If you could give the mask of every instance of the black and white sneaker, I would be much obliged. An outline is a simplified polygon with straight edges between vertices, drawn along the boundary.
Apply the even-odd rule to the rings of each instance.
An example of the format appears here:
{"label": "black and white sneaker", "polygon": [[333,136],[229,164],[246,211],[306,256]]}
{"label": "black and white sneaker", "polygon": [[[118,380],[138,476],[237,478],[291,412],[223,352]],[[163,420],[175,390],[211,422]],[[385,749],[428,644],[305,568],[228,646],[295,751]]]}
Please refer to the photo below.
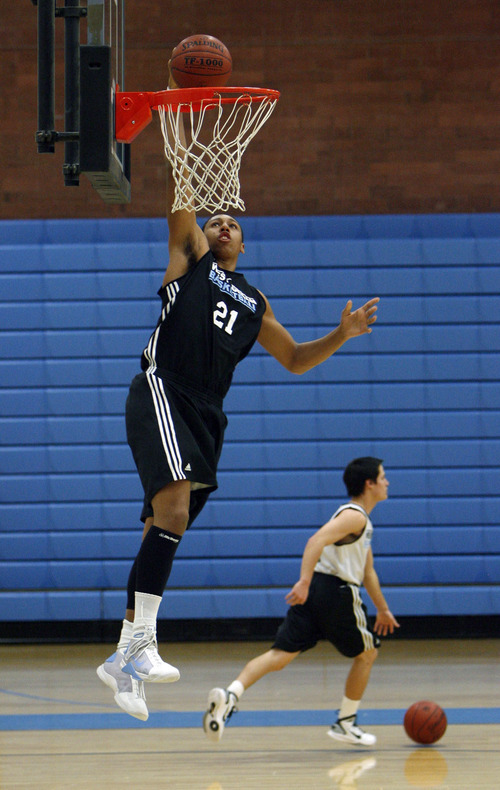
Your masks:
{"label": "black and white sneaker", "polygon": [[356,723],[356,715],[337,720],[326,733],[333,739],[346,743],[364,746],[373,746],[376,742],[376,736],[366,732],[359,727]]}
{"label": "black and white sneaker", "polygon": [[237,711],[236,705],[237,699],[236,695],[221,688],[214,688],[209,692],[208,699],[208,708],[203,719],[203,728],[207,736],[211,741],[216,742],[220,741],[224,730],[225,725],[233,713]]}

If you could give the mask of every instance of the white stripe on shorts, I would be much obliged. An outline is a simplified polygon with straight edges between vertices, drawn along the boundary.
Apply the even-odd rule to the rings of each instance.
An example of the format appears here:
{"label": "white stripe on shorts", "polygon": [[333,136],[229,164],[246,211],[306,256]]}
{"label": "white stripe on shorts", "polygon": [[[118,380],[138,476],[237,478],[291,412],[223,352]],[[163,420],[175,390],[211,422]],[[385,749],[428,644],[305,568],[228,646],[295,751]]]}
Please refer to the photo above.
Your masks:
{"label": "white stripe on shorts", "polygon": [[362,605],[362,599],[359,588],[355,585],[350,585],[353,597],[353,610],[359,632],[360,632],[365,650],[369,650],[375,648],[373,636],[368,627],[365,614]]}
{"label": "white stripe on shorts", "polygon": [[182,460],[178,445],[174,426],[167,397],[165,393],[162,380],[154,375],[154,368],[149,368],[146,374],[152,395],[159,429],[165,454],[172,476],[173,480],[180,480],[187,479],[182,468]]}

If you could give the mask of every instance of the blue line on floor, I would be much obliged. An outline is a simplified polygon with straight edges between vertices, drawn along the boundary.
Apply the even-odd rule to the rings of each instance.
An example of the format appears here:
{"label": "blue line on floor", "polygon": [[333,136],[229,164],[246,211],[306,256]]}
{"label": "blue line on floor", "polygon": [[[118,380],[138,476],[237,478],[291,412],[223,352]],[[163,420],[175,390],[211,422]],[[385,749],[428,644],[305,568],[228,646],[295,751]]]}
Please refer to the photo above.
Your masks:
{"label": "blue line on floor", "polygon": [[[27,714],[0,715],[0,731],[29,730],[94,730],[144,728],[201,728],[203,712],[151,712],[147,722],[140,721],[118,711],[114,713]],[[335,717],[335,713],[327,710],[281,710],[253,711],[240,711],[233,717],[229,726],[234,727],[317,726],[330,726]],[[500,724],[500,708],[458,708],[446,709],[448,724]],[[358,712],[358,721],[361,726],[388,725],[402,725],[405,709],[373,709]]]}

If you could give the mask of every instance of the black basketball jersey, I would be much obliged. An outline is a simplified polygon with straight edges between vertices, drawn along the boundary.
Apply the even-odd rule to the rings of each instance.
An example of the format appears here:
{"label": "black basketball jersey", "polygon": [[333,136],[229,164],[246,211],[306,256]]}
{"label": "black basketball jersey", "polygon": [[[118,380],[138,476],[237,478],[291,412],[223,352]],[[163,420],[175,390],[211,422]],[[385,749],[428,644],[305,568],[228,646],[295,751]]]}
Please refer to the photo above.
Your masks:
{"label": "black basketball jersey", "polygon": [[169,283],[158,291],[163,307],[158,323],[141,358],[141,369],[153,371],[160,377],[172,374],[188,385],[211,392],[223,398],[229,389],[235,367],[249,352],[259,333],[265,308],[265,301],[257,289],[249,284],[242,273],[226,271],[219,267],[210,250],[182,277]]}

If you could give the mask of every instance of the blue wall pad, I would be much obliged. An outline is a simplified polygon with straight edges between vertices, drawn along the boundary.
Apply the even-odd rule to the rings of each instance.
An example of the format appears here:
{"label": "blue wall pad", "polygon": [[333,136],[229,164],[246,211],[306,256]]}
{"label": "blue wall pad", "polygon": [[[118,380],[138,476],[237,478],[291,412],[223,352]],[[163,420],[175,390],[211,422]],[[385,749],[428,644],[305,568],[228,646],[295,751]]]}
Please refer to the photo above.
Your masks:
{"label": "blue wall pad", "polygon": [[[380,296],[379,318],[371,335],[351,340],[325,364],[299,378],[288,373],[257,344],[237,370],[226,404],[229,423],[219,469],[219,487],[181,544],[160,616],[174,619],[280,617],[287,611],[284,596],[298,576],[304,543],[343,500],[342,469],[354,456],[373,455],[383,458],[390,484],[390,498],[374,511],[376,568],[395,616],[500,614],[500,318],[500,214],[243,218],[247,251],[239,266],[268,297],[277,316],[300,342],[319,337],[334,327],[348,298],[358,306],[371,296]],[[122,619],[124,611],[126,577],[141,538],[140,512],[142,493],[125,438],[124,407],[129,383],[159,312],[158,289],[167,260],[168,225],[161,219],[0,221],[0,621]]]}

